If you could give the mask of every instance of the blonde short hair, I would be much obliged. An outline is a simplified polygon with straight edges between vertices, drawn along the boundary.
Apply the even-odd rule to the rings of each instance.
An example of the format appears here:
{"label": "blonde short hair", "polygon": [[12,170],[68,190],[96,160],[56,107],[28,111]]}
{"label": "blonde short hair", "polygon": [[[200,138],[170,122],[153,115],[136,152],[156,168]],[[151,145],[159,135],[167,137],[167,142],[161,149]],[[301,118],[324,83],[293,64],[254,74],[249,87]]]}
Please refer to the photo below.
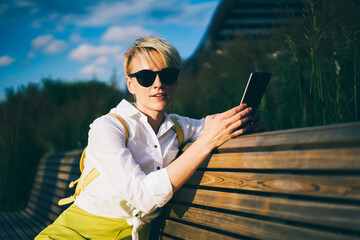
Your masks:
{"label": "blonde short hair", "polygon": [[156,65],[156,64],[152,58],[150,52],[153,51],[157,51],[161,56],[164,62],[168,67],[180,69],[182,65],[182,60],[177,50],[169,43],[164,40],[154,37],[149,38],[140,38],[136,40],[132,47],[129,48],[124,55],[124,61],[123,66],[125,74],[127,75],[131,74],[130,71],[132,61],[136,56],[140,56],[144,57],[147,61],[149,63]]}

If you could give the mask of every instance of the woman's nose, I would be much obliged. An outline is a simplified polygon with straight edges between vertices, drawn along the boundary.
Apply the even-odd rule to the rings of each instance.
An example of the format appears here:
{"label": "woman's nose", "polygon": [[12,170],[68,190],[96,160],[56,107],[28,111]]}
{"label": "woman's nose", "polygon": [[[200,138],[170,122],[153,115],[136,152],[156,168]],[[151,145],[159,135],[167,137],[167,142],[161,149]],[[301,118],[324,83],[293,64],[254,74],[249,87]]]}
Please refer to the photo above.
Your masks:
{"label": "woman's nose", "polygon": [[159,74],[156,74],[156,77],[154,82],[152,86],[155,87],[161,87],[162,85],[162,83],[160,79]]}

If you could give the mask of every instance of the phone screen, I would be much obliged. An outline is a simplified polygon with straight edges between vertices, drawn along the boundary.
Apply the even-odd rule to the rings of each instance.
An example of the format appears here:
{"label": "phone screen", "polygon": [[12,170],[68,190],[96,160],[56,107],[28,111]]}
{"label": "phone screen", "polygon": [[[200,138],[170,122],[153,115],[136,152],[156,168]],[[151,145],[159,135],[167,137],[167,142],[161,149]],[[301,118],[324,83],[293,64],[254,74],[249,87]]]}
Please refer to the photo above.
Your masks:
{"label": "phone screen", "polygon": [[254,114],[257,109],[268,84],[271,78],[272,74],[268,72],[255,72],[251,73],[241,101],[240,104],[245,103],[246,103],[248,107],[252,107]]}

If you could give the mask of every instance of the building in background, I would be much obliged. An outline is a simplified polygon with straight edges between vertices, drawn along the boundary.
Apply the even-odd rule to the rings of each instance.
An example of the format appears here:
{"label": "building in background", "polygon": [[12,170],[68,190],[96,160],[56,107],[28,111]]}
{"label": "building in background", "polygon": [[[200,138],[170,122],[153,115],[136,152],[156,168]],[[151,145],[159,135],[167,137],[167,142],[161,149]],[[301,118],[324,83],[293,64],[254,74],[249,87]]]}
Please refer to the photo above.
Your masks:
{"label": "building in background", "polygon": [[[197,50],[194,55],[202,51],[221,47],[224,42],[228,41],[232,41],[238,37],[260,38],[272,36],[271,34],[276,33],[279,28],[289,24],[289,19],[301,21],[303,13],[303,9],[302,0],[223,0],[219,5],[205,34]],[[290,16],[294,18],[289,18]]]}

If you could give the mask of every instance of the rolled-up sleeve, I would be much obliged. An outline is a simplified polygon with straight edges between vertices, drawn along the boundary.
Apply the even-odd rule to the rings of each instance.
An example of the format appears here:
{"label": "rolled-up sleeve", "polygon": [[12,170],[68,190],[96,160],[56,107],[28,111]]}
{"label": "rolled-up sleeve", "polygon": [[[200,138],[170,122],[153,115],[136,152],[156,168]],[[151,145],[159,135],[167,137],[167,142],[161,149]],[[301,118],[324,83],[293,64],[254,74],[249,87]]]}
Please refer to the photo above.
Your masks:
{"label": "rolled-up sleeve", "polygon": [[117,123],[117,119],[113,119],[108,117],[103,117],[96,120],[91,126],[89,134],[89,142],[87,152],[87,156],[89,156],[102,176],[106,178],[121,196],[133,206],[145,214],[150,213],[158,207],[161,207],[169,201],[173,193],[172,187],[166,169],[152,172],[147,175],[144,173],[130,151],[125,145],[125,132],[121,124]]}

